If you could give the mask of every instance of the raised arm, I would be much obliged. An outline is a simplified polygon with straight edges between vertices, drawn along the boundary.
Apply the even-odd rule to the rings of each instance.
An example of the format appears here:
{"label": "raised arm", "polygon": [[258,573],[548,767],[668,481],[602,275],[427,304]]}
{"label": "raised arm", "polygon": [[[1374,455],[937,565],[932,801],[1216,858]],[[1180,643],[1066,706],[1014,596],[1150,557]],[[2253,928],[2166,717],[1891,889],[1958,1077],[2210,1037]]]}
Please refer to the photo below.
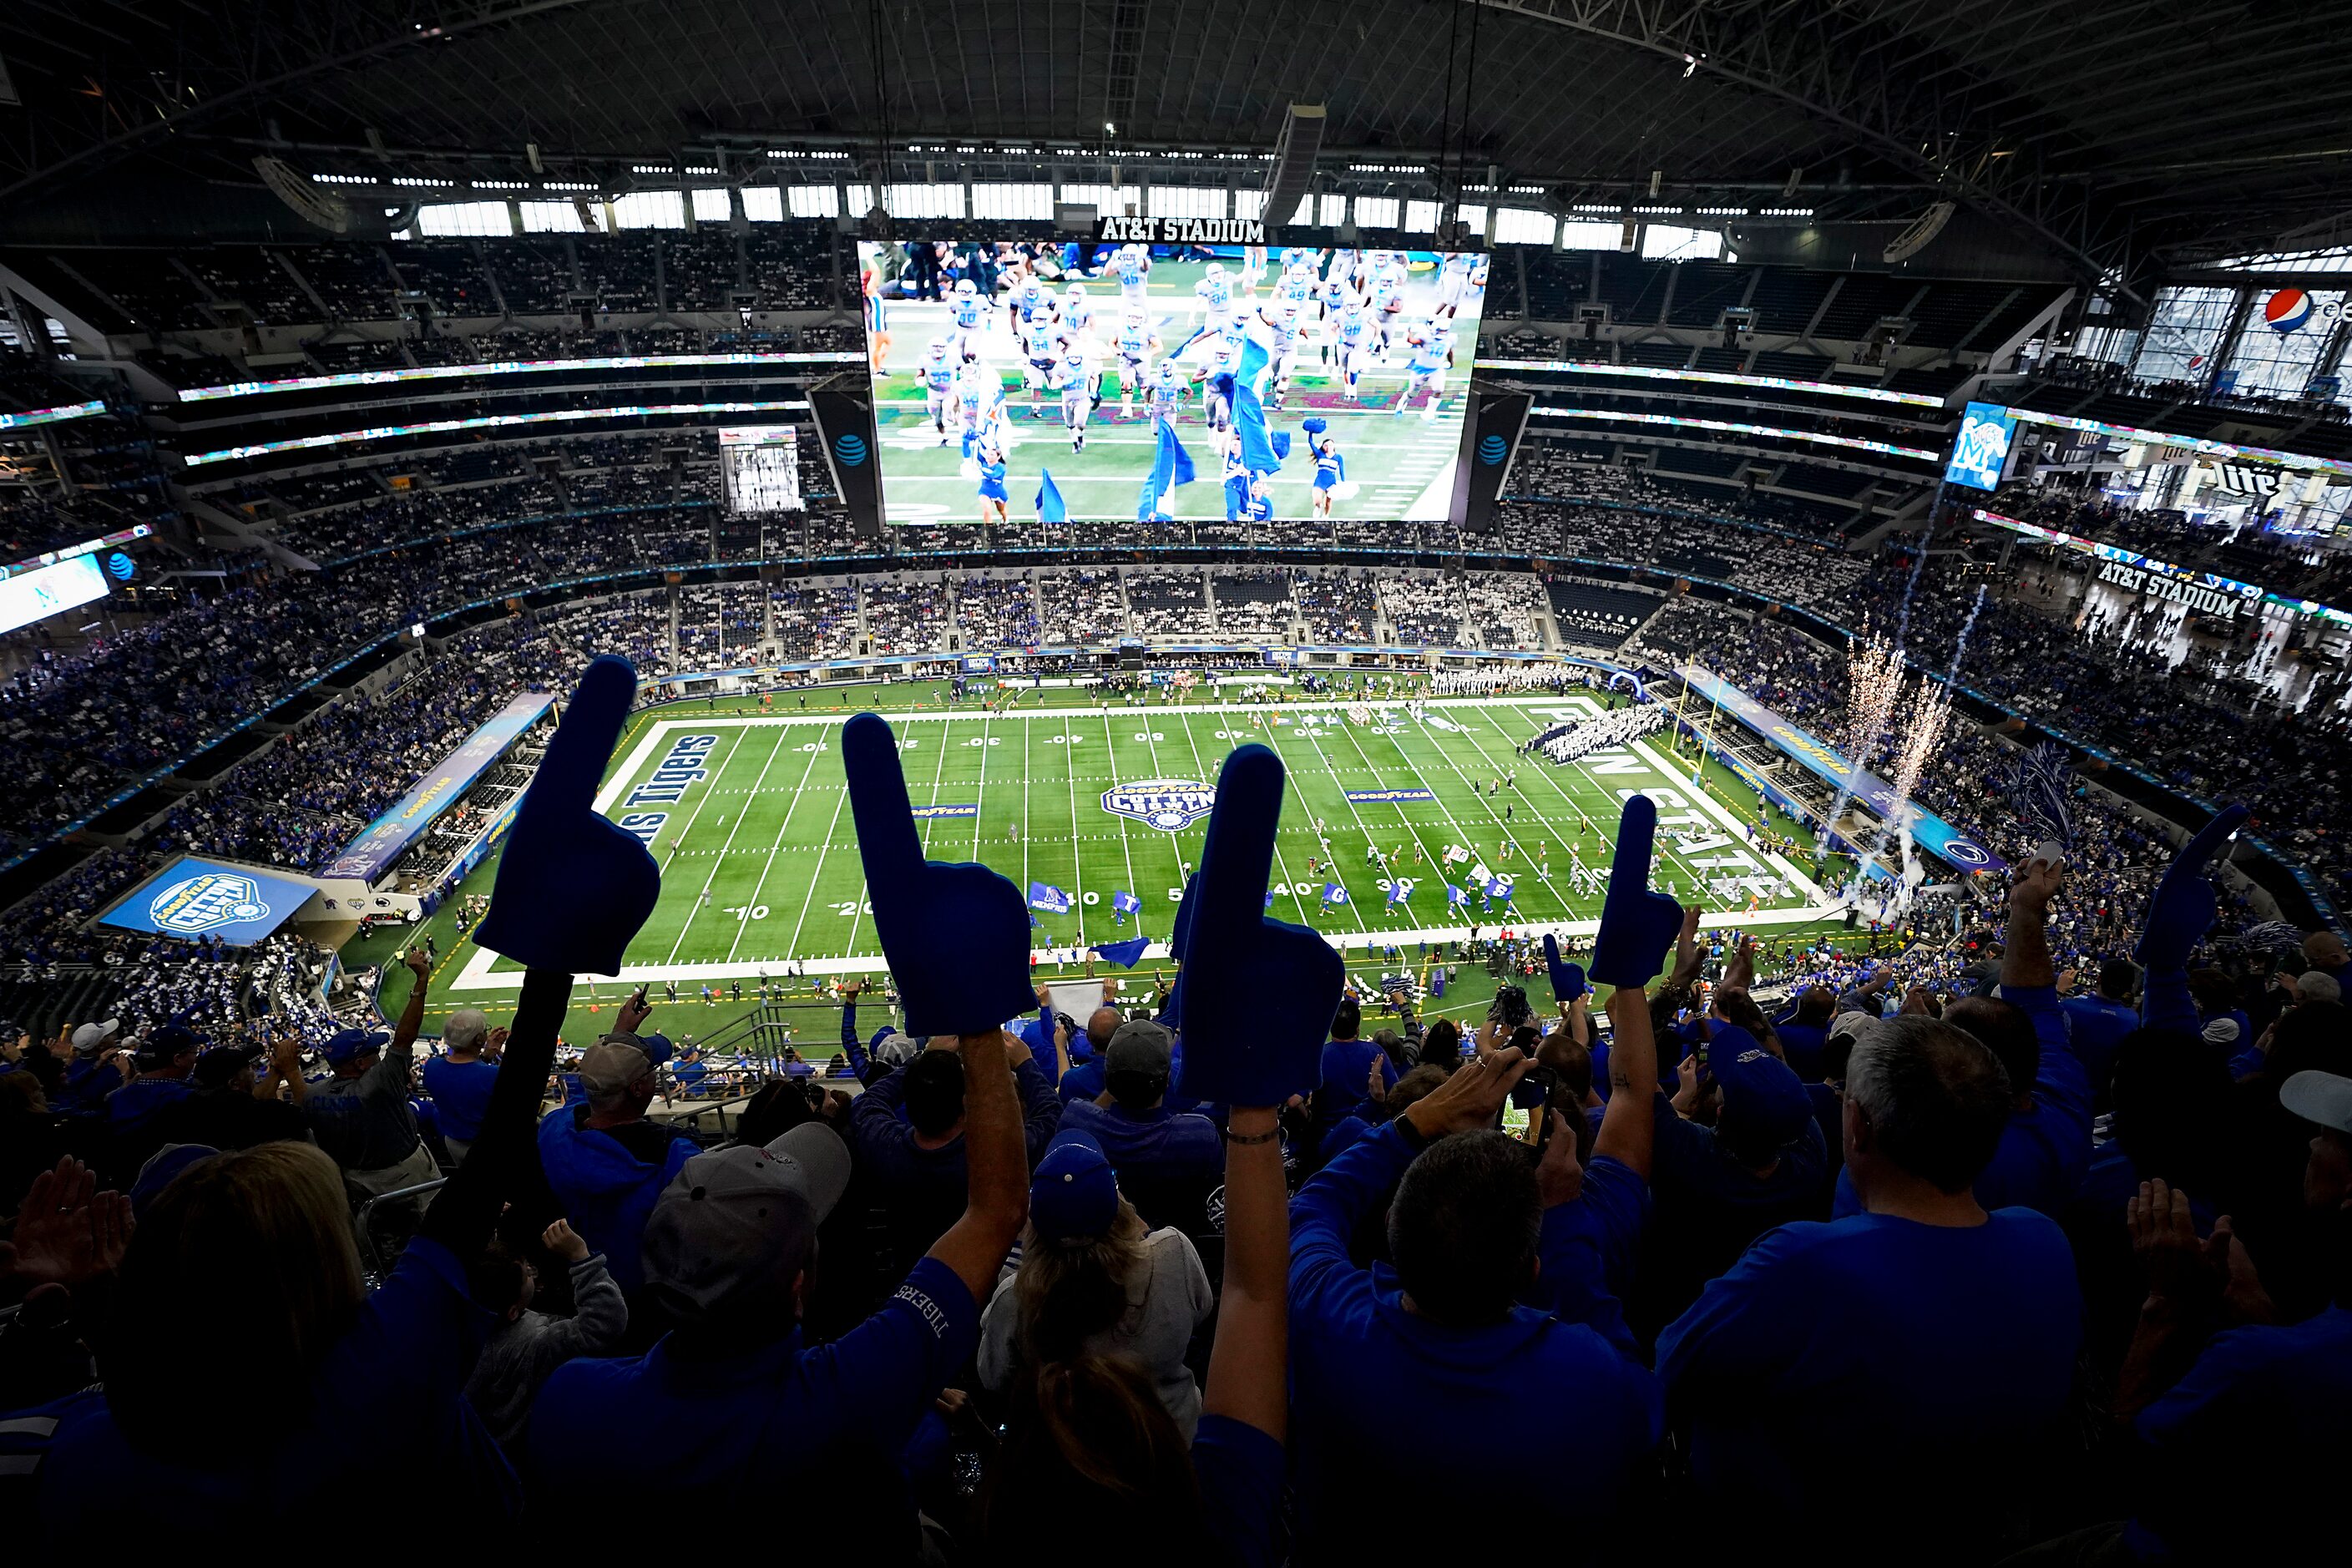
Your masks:
{"label": "raised arm", "polygon": [[[467,1159],[436,1196],[420,1228],[463,1258],[485,1246],[502,1205],[537,1169],[535,1126],[540,1098],[551,1067],[575,973],[614,973],[658,896],[659,872],[643,843],[594,811],[593,796],[631,708],[636,681],[628,662],[608,655],[594,660],[584,673],[520,807],[501,862],[491,910],[476,934],[479,943],[526,964],[520,998],[479,1133]],[[421,982],[410,1005],[421,1016]]]}
{"label": "raised arm", "polygon": [[1211,1352],[1203,1412],[1241,1421],[1280,1441],[1285,1437],[1286,1416],[1286,1279],[1289,1258],[1289,1222],[1276,1107],[1235,1107],[1229,1113],[1225,1154],[1225,1258],[1223,1295]]}
{"label": "raised arm", "polygon": [[1622,812],[1591,973],[1614,986],[1606,1006],[1613,1029],[1608,1068],[1612,1091],[1592,1152],[1620,1162],[1647,1181],[1653,1168],[1655,1137],[1656,1050],[1645,981],[1657,972],[1668,940],[1676,942],[1679,955],[1673,980],[1683,984],[1696,976],[1701,950],[1696,941],[1699,910],[1683,910],[1673,900],[1647,890],[1655,826],[1655,807],[1643,796],[1630,798]]}
{"label": "raised arm", "polygon": [[967,1207],[928,1254],[951,1268],[977,1302],[986,1302],[1027,1215],[1029,1165],[1010,1053],[1028,1054],[1027,1043],[1001,1030],[961,1037],[958,1047],[966,1073],[964,1141],[968,1177]]}

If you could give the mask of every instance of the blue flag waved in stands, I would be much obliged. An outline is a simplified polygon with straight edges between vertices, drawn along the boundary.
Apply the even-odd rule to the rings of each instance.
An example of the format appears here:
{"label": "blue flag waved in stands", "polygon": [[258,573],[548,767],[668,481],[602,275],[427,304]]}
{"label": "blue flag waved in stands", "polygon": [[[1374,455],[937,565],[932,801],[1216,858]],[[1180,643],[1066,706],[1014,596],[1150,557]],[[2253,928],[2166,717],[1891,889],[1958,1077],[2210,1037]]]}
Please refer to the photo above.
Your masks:
{"label": "blue flag waved in stands", "polygon": [[1090,950],[1124,968],[1133,968],[1144,954],[1149,945],[1149,938],[1139,936],[1118,942],[1094,944]]}

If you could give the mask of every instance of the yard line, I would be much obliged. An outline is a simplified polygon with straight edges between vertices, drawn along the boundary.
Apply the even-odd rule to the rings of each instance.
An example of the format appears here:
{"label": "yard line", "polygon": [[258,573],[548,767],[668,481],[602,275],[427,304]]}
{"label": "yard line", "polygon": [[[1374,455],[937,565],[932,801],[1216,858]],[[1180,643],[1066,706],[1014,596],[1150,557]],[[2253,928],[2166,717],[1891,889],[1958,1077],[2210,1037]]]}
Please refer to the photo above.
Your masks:
{"label": "yard line", "polygon": [[[1298,785],[1295,769],[1290,769],[1286,756],[1286,772],[1290,774],[1293,786],[1298,789],[1301,808],[1307,811],[1310,826],[1314,820],[1311,809],[1308,805],[1302,786]],[[1357,920],[1360,931],[1369,933],[1370,929],[1350,893],[1348,902],[1340,907],[1349,910]],[[1319,745],[1316,745],[1318,758],[1326,773],[1331,775],[1335,787],[1339,788],[1345,802],[1345,785],[1339,782],[1327,757],[1323,755]],[[1269,722],[1265,727],[1269,745],[1278,756],[1283,755],[1276,736],[1276,727]],[[1371,844],[1371,834],[1363,823],[1360,813],[1355,813],[1353,802],[1348,802],[1351,814],[1356,815],[1360,830],[1363,832],[1368,844]],[[1345,884],[1339,880],[1335,865],[1326,875],[1326,883],[1336,883],[1344,888]],[[1318,899],[1318,919],[1320,914]],[[1322,841],[1318,833],[1318,842]]]}
{"label": "yard line", "polygon": [[[1475,798],[1484,801],[1489,799],[1477,787],[1476,783],[1463,773],[1458,764],[1454,763],[1445,745],[1444,732],[1428,736],[1438,753],[1463,781]],[[1550,885],[1550,880],[1548,877],[1537,876],[1532,879],[1559,901],[1566,912],[1566,918],[1574,918],[1575,910],[1566,897]],[[1516,822],[1506,822],[1495,814],[1493,805],[1487,805],[1491,823],[1503,830],[1516,846],[1520,842],[1517,834],[1509,831],[1517,826]],[[1559,835],[1557,826],[1547,819],[1530,817],[1540,827],[1551,829],[1553,841],[1559,842],[1564,851],[1568,851],[1570,847],[1565,837]],[[1429,786],[1427,779],[1422,777],[1399,741],[1397,747],[1401,756],[1405,757],[1406,764],[1425,787],[1432,787],[1433,795],[1437,793],[1433,786]],[[1478,750],[1490,767],[1494,766],[1493,760],[1476,742],[1466,727],[1463,732],[1464,738]],[[1498,779],[1512,769],[1501,768],[1496,770],[1493,776]],[[1444,811],[1450,823],[1455,820],[1450,811],[1445,809],[1441,803],[1441,810]],[[1532,873],[1540,863],[1530,861],[1528,869]],[[1466,830],[1465,847],[1475,847],[1467,842]],[[1516,872],[1514,877],[1516,895]],[[1456,821],[1455,826],[1459,828],[1460,825]]]}
{"label": "yard line", "polygon": [[1076,738],[1067,733],[1066,725],[1061,732],[1064,742],[1061,748],[1066,759],[1066,776],[1070,798],[1073,860],[1075,887],[1070,890],[1073,898],[1073,910],[1077,916],[1076,945],[1082,952],[1086,949],[1084,887],[1085,873],[1083,850],[1077,845],[1078,812],[1075,776],[1075,747],[1069,743]]}
{"label": "yard line", "polygon": [[[1128,872],[1129,889],[1140,902],[1141,893],[1137,882],[1127,817],[1118,816],[1122,852]],[[1105,736],[1107,760],[1115,752],[1115,742],[1109,721],[1109,710],[1105,708],[1101,714]],[[1108,783],[1115,787],[1118,782],[1114,763]],[[1142,915],[1138,911],[1138,931],[1142,930]]]}
{"label": "yard line", "polygon": [[1029,881],[1029,853],[1030,833],[1029,804],[1030,760],[1030,732],[1032,721],[1024,716],[1023,740],[1024,750],[1022,825],[1022,860],[1023,864],[1022,890],[1025,908]]}
{"label": "yard line", "polygon": [[[853,953],[856,947],[856,933],[862,918],[867,885],[864,878],[861,854],[860,860],[860,879],[851,914],[851,924],[841,951],[845,956]],[[939,760],[936,763],[929,804],[936,805],[943,775],[944,761],[949,751],[948,739],[951,732],[951,726],[943,727],[938,747]],[[929,837],[936,818],[926,818],[919,835],[927,857]]]}
{"label": "yard line", "polygon": [[[719,853],[719,859],[710,878],[706,879],[702,888],[688,905],[686,915],[666,962],[674,963],[698,911],[703,905],[702,893],[707,893],[719,870],[723,869],[727,854],[747,815],[749,799],[756,798],[759,786],[781,749],[786,731],[779,728],[775,743],[748,794],[745,808],[738,810],[734,826],[730,829]],[[718,779],[724,779],[727,770],[723,768],[706,790],[706,797],[718,792],[716,786]],[[730,764],[735,752],[730,749]]]}
{"label": "yard line", "polygon": [[[670,859],[674,859],[681,851],[679,847],[689,834],[703,806],[717,790],[718,782],[724,774],[740,743],[745,731],[739,731],[726,758],[716,770],[710,770],[707,773],[702,794],[686,825],[671,836],[672,847]],[[667,869],[669,860],[664,860],[662,868]]]}
{"label": "yard line", "polygon": [[[800,798],[805,794],[808,781],[817,757],[824,751],[824,743],[820,741],[810,752],[803,777],[793,791],[760,876],[747,900],[747,908],[757,904],[766,876],[771,873],[775,857],[779,851]],[[747,916],[739,925],[734,942],[730,944],[727,961],[733,962],[751,921]],[[790,731],[785,730],[781,732],[788,737]]]}
{"label": "yard line", "polygon": [[845,784],[836,794],[836,805],[824,838],[820,841],[818,863],[811,874],[809,887],[787,951],[787,957],[801,958],[800,936],[821,879],[822,868],[829,855],[841,811],[846,801],[848,793]]}
{"label": "yard line", "polygon": [[[1396,736],[1390,736],[1407,768],[1422,787],[1429,788],[1433,800],[1455,831],[1466,839],[1467,836],[1454,819],[1435,789],[1430,785],[1405,754]],[[1416,845],[1427,852],[1428,847],[1422,837],[1418,826],[1405,814],[1405,803],[1394,803],[1400,816],[1401,825],[1404,826]],[[1360,741],[1355,738],[1352,725],[1343,725],[1345,730],[1369,771],[1377,778],[1379,770],[1372,765]],[[1448,880],[1448,869],[1442,859],[1442,847],[1440,852],[1428,855],[1429,865],[1433,868],[1442,884]],[[1394,881],[1398,868],[1390,867],[1390,880]],[[1416,882],[1427,879],[1416,878]],[[1449,913],[1452,906],[1445,906]]]}
{"label": "yard line", "polygon": [[[1309,918],[1301,898],[1296,891],[1297,883],[1287,869],[1286,862],[1281,853],[1277,832],[1275,849],[1275,860],[1285,890],[1292,899],[1298,919],[1297,924],[1309,924]],[[1207,775],[1189,723],[1189,716],[1180,713],[1179,718],[1185,730],[1188,742],[1193,752],[1196,766],[1203,769],[1203,778]],[[1306,809],[1303,793],[1300,797],[1301,808]],[[1310,812],[1308,818],[1310,829],[1312,819]]]}
{"label": "yard line", "polygon": [[[1530,753],[1527,760],[1572,806],[1575,803],[1559,783],[1549,761]],[[1581,759],[1571,764],[1601,795],[1604,801],[1617,798],[1612,785],[1603,782],[1603,776],[1592,773]],[[1683,869],[1693,877],[1695,886],[1703,889],[1704,879],[1679,855],[1669,835],[1663,847],[1664,857],[1670,863],[1681,865]],[[1600,847],[1613,856],[1612,828],[1597,822],[1593,825],[1601,840]],[[1562,706],[1580,706],[1592,710],[1588,716],[1598,717],[1601,710],[1591,698],[1579,695],[1574,702],[1563,700]],[[1465,735],[1492,767],[1493,760],[1473,736]],[[1669,771],[1660,769],[1669,782],[1675,776]],[[1597,858],[1593,865],[1597,868],[1600,863]]]}
{"label": "yard line", "polygon": [[992,716],[989,710],[983,705],[982,736],[983,742],[981,752],[982,760],[981,773],[975,784],[975,801],[972,819],[974,824],[971,858],[975,863],[981,858],[981,837],[985,797],[985,763],[988,752],[989,724]]}

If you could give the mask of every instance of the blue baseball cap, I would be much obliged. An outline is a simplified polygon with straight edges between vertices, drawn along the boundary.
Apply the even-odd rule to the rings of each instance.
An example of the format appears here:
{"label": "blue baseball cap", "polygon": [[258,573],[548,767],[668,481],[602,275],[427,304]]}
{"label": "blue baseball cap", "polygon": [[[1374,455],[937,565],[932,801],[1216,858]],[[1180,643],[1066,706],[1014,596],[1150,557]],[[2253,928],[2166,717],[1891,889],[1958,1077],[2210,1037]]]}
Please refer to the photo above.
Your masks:
{"label": "blue baseball cap", "polygon": [[207,1042],[206,1038],[182,1022],[173,1021],[156,1027],[139,1042],[134,1054],[141,1062],[168,1063],[183,1053],[201,1050]]}
{"label": "blue baseball cap", "polygon": [[1778,1145],[1795,1141],[1813,1120],[1811,1100],[1796,1073],[1742,1027],[1718,1024],[1709,1043],[1708,1067],[1723,1095],[1721,1119],[1761,1142]]}
{"label": "blue baseball cap", "polygon": [[388,1032],[350,1028],[337,1033],[327,1041],[322,1050],[325,1059],[331,1065],[341,1065],[364,1056],[378,1053],[392,1037]]}
{"label": "blue baseball cap", "polygon": [[673,1044],[667,1037],[656,1033],[637,1036],[637,1043],[652,1064],[658,1065],[669,1060],[674,1053]]}
{"label": "blue baseball cap", "polygon": [[1084,1131],[1067,1128],[1055,1135],[1036,1168],[1032,1180],[1030,1218],[1040,1240],[1053,1242],[1089,1239],[1105,1235],[1118,1216],[1120,1198],[1116,1174],[1097,1140]]}

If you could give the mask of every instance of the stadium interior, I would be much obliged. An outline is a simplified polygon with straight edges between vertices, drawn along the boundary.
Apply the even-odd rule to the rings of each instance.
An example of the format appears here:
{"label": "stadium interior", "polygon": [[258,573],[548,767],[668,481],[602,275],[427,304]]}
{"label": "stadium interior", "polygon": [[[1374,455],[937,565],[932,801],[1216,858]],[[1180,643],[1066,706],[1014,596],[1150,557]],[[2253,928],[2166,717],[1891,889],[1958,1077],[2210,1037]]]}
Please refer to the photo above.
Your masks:
{"label": "stadium interior", "polygon": [[[1938,1563],[2300,1561],[2288,1514],[2352,1449],[2352,5],[1724,0],[110,0],[0,11],[0,1491],[24,1562],[330,1516],[253,1478],[320,1437],[468,1475],[400,1516],[505,1542],[587,1506],[564,1482],[601,1437],[656,1437],[662,1485],[596,1528],[676,1547],[677,1501],[740,1500],[778,1463],[863,1470],[882,1499],[834,1500],[815,1531],[839,1561],[1276,1563],[1470,1546],[1594,1562],[1716,1547]],[[891,721],[923,853],[1006,879],[1013,1093],[937,995],[980,969],[985,930],[927,947],[916,878],[877,875],[869,713]],[[625,659],[625,725],[598,740],[595,807],[660,870],[658,899],[608,944],[522,936],[578,904],[622,920],[626,880],[566,882],[533,787]],[[315,1145],[330,1170],[331,1244],[251,1231],[248,1272],[350,1255],[349,1300],[318,1322],[188,1260],[303,1172],[234,1164],[272,1142]],[[1179,912],[1225,886],[1211,825],[1269,752],[1286,775],[1267,921],[1322,934],[1178,951]],[[797,1279],[782,1306],[709,1259],[751,1244],[667,1197],[768,1180],[812,1214],[743,1277]],[[1350,1484],[1421,1460],[1536,1456],[1532,1489],[1471,1516]],[[191,1445],[236,1371],[158,1371],[207,1331],[283,1352],[229,1443]],[[2226,1524],[2189,1503],[2215,1460],[2283,1441],[2281,1487]],[[1627,935],[1642,888],[1702,914],[1694,937]],[[1085,1228],[1066,1194],[1108,1160],[1116,1216]],[[1971,1261],[1864,1225],[1970,1234]]]}

